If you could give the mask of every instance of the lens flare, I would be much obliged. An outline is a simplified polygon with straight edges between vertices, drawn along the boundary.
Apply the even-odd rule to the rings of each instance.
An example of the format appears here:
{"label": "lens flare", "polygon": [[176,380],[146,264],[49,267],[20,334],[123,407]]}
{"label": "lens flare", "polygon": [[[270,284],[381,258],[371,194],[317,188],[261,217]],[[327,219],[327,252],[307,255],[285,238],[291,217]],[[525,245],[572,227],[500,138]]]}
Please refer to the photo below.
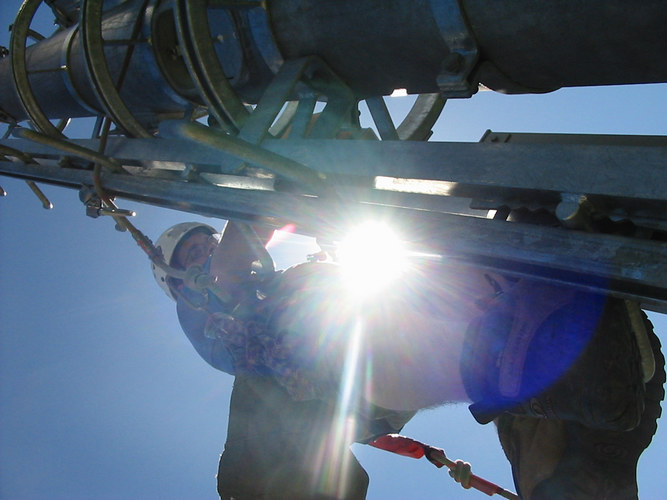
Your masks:
{"label": "lens flare", "polygon": [[368,222],[357,227],[338,245],[337,257],[342,269],[345,281],[353,294],[360,296],[366,296],[379,291],[390,284],[403,274],[407,267],[407,255],[405,247],[399,237],[391,228],[384,224]]}

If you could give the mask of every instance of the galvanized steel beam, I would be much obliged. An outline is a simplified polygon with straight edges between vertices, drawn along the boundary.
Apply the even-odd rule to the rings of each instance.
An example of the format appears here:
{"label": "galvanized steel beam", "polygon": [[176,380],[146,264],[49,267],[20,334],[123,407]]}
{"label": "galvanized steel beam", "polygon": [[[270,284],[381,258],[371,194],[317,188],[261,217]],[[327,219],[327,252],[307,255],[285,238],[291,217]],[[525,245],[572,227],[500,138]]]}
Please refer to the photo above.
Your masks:
{"label": "galvanized steel beam", "polygon": [[[266,150],[315,169],[326,174],[341,174],[371,178],[378,176],[451,182],[451,190],[468,197],[491,191],[512,190],[516,192],[584,193],[614,198],[641,200],[648,202],[667,202],[667,138],[660,136],[631,136],[636,145],[623,145],[623,136],[610,136],[622,144],[529,143],[482,143],[413,142],[347,140],[267,140],[262,144]],[[182,139],[157,140],[110,137],[105,150],[106,154],[131,165],[155,162],[191,163],[219,168],[221,173],[234,173],[225,169],[225,164],[234,161],[232,156],[220,150]],[[3,139],[0,143],[39,156],[59,156],[58,150],[19,139]],[[92,150],[98,150],[99,141],[92,139],[70,141]],[[604,140],[599,136],[590,136],[592,142]]]}
{"label": "galvanized steel beam", "polygon": [[[525,275],[582,288],[603,291],[642,302],[647,307],[667,312],[667,244],[662,242],[520,224],[439,212],[435,210],[419,210],[369,202],[379,191],[357,187],[341,199],[250,189],[237,189],[184,181],[176,175],[166,176],[169,171],[160,169],[148,170],[146,177],[137,168],[135,175],[102,173],[103,188],[114,196],[205,215],[253,221],[275,226],[288,222],[296,224],[299,232],[334,239],[341,235],[348,221],[370,216],[392,219],[416,250],[447,259],[453,259],[518,275]],[[0,173],[29,180],[37,180],[74,188],[93,185],[92,171],[79,168],[64,168],[56,165],[61,152],[49,146],[19,144],[21,149],[28,148],[40,164],[0,161]],[[141,156],[177,162],[187,158],[215,162],[216,154],[213,150],[184,141],[170,140],[115,139],[108,144],[115,157],[125,163],[141,163]],[[656,186],[632,184],[630,189],[649,199],[657,197],[664,201],[665,191],[657,178],[659,193],[651,192]],[[270,141],[276,145],[292,144],[294,158],[303,141]],[[469,144],[482,151],[480,159],[490,161],[483,144]],[[97,141],[77,141],[81,146],[94,147]],[[145,146],[161,144],[162,154]],[[559,182],[560,177],[555,175],[546,182]],[[343,145],[345,149],[358,143],[352,141]],[[16,145],[17,139],[1,141]],[[638,161],[627,170],[641,167]],[[587,182],[585,168],[581,181]],[[580,159],[590,159],[594,157],[587,154]],[[652,155],[642,155],[646,162]],[[653,153],[664,153],[663,147]],[[435,148],[447,145],[434,143]]]}

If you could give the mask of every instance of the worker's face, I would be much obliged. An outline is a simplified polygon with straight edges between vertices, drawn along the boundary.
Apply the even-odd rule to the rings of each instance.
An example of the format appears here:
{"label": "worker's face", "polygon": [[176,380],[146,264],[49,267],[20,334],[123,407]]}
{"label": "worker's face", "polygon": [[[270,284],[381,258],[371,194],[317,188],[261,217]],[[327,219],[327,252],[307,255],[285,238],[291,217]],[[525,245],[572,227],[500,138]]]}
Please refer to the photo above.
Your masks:
{"label": "worker's face", "polygon": [[195,232],[179,244],[174,256],[175,257],[174,264],[185,269],[193,265],[198,265],[203,266],[206,262],[218,244],[216,238],[204,232]]}

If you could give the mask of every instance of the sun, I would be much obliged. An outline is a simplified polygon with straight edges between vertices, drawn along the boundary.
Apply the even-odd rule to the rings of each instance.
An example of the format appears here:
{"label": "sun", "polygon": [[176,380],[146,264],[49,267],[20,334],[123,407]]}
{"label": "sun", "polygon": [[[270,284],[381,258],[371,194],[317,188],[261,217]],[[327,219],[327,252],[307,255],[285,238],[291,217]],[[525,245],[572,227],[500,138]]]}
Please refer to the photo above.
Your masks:
{"label": "sun", "polygon": [[366,222],[354,228],[340,243],[337,250],[337,259],[341,267],[345,282],[351,292],[355,295],[364,297],[379,291],[388,286],[399,278],[406,271],[408,264],[407,254],[405,246],[397,234],[387,224],[375,222]]}

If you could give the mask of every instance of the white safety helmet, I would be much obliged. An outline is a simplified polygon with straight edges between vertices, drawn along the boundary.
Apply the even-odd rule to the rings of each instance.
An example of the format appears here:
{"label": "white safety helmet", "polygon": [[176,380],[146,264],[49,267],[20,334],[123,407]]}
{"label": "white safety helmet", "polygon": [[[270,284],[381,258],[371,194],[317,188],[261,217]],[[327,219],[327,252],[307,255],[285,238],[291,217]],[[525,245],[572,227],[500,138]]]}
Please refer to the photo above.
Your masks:
{"label": "white safety helmet", "polygon": [[[212,235],[216,233],[215,229],[209,225],[197,222],[187,222],[177,224],[166,230],[158,239],[155,246],[162,254],[165,263],[171,266],[174,254],[179,244],[188,236],[193,232],[198,231],[208,232]],[[158,284],[172,300],[177,300],[172,291],[168,281],[168,275],[164,270],[152,263],[151,264],[152,272]]]}

